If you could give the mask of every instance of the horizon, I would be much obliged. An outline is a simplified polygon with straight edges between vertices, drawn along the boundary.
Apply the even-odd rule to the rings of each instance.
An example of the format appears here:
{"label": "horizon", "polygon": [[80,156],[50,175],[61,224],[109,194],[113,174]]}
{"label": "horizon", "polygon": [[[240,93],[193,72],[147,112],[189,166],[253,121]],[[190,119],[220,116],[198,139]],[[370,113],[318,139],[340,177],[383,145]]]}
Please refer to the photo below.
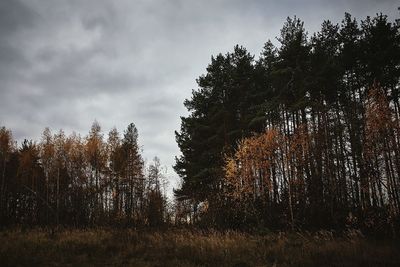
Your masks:
{"label": "horizon", "polygon": [[11,130],[19,145],[25,139],[39,141],[44,128],[49,127],[54,134],[61,128],[68,135],[74,131],[83,137],[87,135],[93,121],[98,120],[105,138],[112,128],[116,127],[121,135],[131,121],[135,124],[139,133],[139,144],[143,151],[143,158],[150,162],[156,155],[168,169],[169,197],[179,180],[172,167],[175,156],[181,155],[175,140],[174,131],[180,129],[180,117],[188,114],[183,105],[184,100],[191,97],[192,89],[197,90],[196,79],[205,72],[211,56],[232,51],[236,44],[242,45],[257,59],[265,42],[269,39],[277,44],[276,37],[287,17],[297,16],[303,21],[309,37],[320,28],[321,23],[327,19],[340,24],[346,11],[359,21],[381,12],[392,20],[398,17],[398,1],[309,1],[302,3],[295,1],[281,1],[276,4],[271,1],[216,1],[208,5],[195,2],[177,1],[167,3],[163,1],[121,1],[115,2],[81,1],[71,1],[60,4],[49,1],[3,1],[0,5],[0,43],[3,49],[0,55],[0,80],[2,84],[0,91],[0,124]]}

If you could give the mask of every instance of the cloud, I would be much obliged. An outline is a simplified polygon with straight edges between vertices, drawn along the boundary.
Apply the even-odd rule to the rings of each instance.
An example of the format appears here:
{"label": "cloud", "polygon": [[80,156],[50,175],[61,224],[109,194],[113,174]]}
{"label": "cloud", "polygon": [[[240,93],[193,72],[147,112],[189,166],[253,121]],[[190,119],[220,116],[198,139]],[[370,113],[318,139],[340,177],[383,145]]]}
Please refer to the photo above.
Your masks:
{"label": "cloud", "polygon": [[315,0],[305,1],[217,0],[213,1],[165,0],[112,1],[100,0],[67,0],[63,1],[43,0],[1,0],[0,5],[0,124],[11,128],[19,141],[25,138],[38,139],[46,125],[55,130],[62,128],[68,133],[75,131],[85,135],[95,119],[99,120],[105,134],[115,125],[121,133],[131,121],[137,125],[145,157],[150,160],[157,154],[168,167],[172,178],[172,186],[176,185],[176,175],[172,171],[174,156],[180,154],[175,142],[174,131],[180,128],[180,116],[187,114],[183,104],[184,99],[190,97],[191,90],[196,88],[195,79],[204,72],[212,54],[230,52],[235,44],[242,44],[257,56],[266,40],[276,37],[286,17],[296,15],[304,20],[308,32],[317,31],[325,18],[339,23],[345,12],[350,12],[358,18],[363,18],[381,11],[393,18],[397,17],[397,1],[319,1]]}

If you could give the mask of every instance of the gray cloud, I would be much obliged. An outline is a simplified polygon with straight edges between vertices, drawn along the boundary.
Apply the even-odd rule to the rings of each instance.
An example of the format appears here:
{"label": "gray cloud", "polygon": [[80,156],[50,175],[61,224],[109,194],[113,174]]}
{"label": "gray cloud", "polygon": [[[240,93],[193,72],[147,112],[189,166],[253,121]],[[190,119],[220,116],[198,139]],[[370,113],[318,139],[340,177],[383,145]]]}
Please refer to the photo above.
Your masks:
{"label": "gray cloud", "polygon": [[[1,0],[0,5],[0,124],[11,128],[18,139],[28,138],[39,139],[44,127],[48,126],[55,130],[63,128],[68,134],[75,130],[83,135],[87,133],[93,120],[97,119],[103,127],[105,135],[114,125],[122,132],[130,122],[134,122],[138,128],[145,157],[150,160],[157,154],[169,168],[173,163],[175,155],[180,154],[174,139],[174,130],[179,129],[180,116],[187,114],[182,103],[196,86],[195,79],[204,72],[212,54],[229,52],[235,44],[245,45],[251,53],[258,55],[265,41],[276,37],[286,17],[296,15],[304,20],[309,32],[317,31],[324,18],[339,23],[346,11],[360,19],[381,11],[393,18],[398,17],[397,1],[350,0],[324,1],[311,0],[307,1],[216,0],[212,1],[168,0],[122,0],[118,1],[80,0],[55,1],[51,0]],[[177,177],[170,168],[173,186]]]}

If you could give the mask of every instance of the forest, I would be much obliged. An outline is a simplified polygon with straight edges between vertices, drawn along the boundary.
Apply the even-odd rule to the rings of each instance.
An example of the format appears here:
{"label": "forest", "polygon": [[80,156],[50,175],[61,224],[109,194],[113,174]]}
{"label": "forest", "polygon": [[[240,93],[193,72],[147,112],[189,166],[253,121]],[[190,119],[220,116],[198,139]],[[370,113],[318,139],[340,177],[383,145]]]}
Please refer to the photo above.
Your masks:
{"label": "forest", "polygon": [[183,103],[188,113],[180,118],[181,127],[174,133],[180,152],[173,167],[180,181],[170,197],[165,167],[157,157],[148,163],[143,157],[143,149],[138,140],[140,130],[131,122],[121,134],[115,127],[105,135],[99,123],[95,120],[86,136],[74,132],[68,135],[62,130],[54,132],[46,127],[39,140],[26,140],[18,144],[10,128],[0,126],[0,265],[13,266],[243,266],[399,266],[400,200],[400,19],[392,21],[382,13],[359,20],[346,13],[339,24],[328,20],[322,22],[320,31],[309,34],[299,17],[288,17],[276,39],[267,41],[258,56],[253,55],[243,46],[235,45],[233,51],[212,56],[205,73],[196,78],[197,86]]}
{"label": "forest", "polygon": [[0,128],[0,144],[2,173],[0,206],[1,216],[1,227],[17,225],[34,226],[65,226],[74,227],[107,226],[112,225],[117,227],[140,226],[160,226],[171,219],[167,207],[166,189],[167,183],[160,161],[156,156],[146,167],[141,152],[138,142],[138,131],[133,123],[129,124],[122,137],[116,128],[111,129],[105,141],[99,123],[95,121],[86,137],[82,137],[74,132],[69,137],[61,130],[53,135],[48,127],[43,132],[40,142],[24,140],[20,147],[16,147],[16,143],[13,139],[11,131],[4,127]]}
{"label": "forest", "polygon": [[272,229],[338,229],[355,228],[373,232],[384,232],[391,235],[399,231],[400,213],[400,130],[399,115],[400,37],[398,21],[390,22],[386,16],[381,14],[358,21],[347,12],[340,24],[324,21],[319,32],[309,36],[302,21],[296,17],[287,19],[277,39],[279,47],[268,40],[257,59],[241,46],[235,46],[233,52],[213,56],[205,74],[197,79],[198,87],[184,103],[190,115],[181,118],[181,130],[176,132],[176,139],[182,154],[176,158],[175,169],[182,179],[182,186],[175,190],[176,197],[190,207],[191,221],[195,223],[225,228],[242,229],[265,227]]}

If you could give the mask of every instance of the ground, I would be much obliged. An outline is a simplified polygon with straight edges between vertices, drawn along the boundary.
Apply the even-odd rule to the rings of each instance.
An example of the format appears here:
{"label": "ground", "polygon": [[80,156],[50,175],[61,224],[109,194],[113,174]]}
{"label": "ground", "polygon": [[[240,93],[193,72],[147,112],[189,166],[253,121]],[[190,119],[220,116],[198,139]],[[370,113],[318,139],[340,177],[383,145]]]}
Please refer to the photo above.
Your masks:
{"label": "ground", "polygon": [[356,232],[339,237],[334,237],[330,232],[324,231],[316,233],[272,233],[254,235],[236,232],[227,232],[190,230],[176,229],[165,231],[135,230],[131,229],[118,230],[102,229],[80,230],[61,230],[54,232],[41,229],[25,230],[15,229],[0,231],[0,266],[277,266],[400,266],[400,247],[398,241],[389,240],[383,241],[369,240]]}

